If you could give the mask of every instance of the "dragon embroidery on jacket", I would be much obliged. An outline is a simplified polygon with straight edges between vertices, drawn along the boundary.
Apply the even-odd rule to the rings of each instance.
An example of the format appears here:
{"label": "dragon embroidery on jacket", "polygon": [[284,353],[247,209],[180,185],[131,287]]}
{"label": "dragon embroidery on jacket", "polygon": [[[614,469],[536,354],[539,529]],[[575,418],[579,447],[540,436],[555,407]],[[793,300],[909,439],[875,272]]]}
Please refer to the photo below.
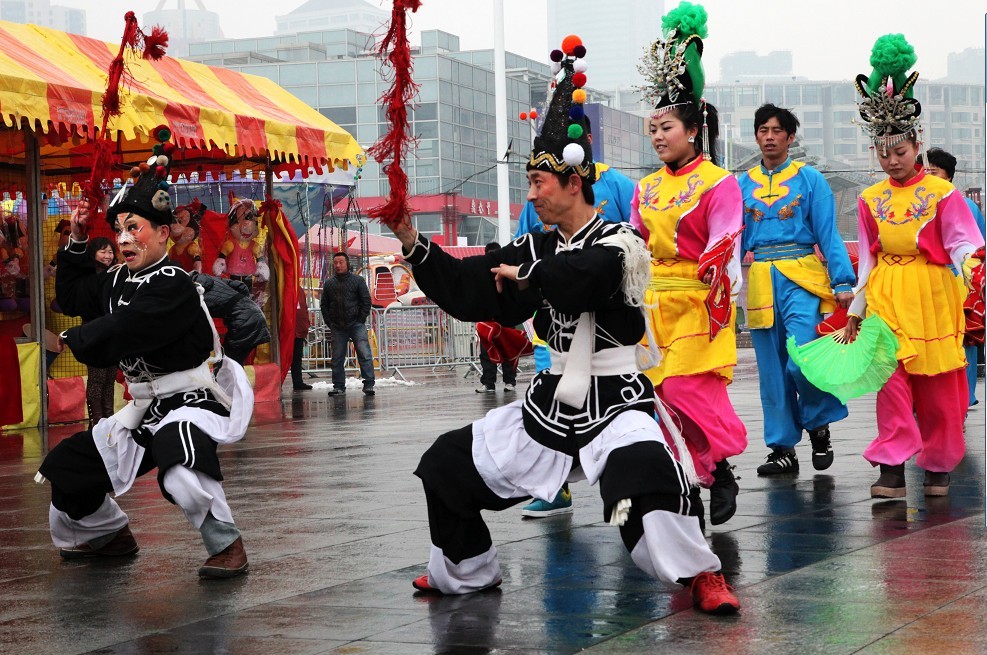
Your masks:
{"label": "dragon embroidery on jacket", "polygon": [[794,208],[800,206],[800,201],[802,197],[802,194],[798,194],[793,201],[785,205],[779,209],[778,214],[779,220],[788,220],[794,216]]}
{"label": "dragon embroidery on jacket", "polygon": [[662,178],[658,178],[656,182],[653,183],[649,182],[645,183],[642,193],[640,195],[640,205],[644,208],[657,211],[659,198],[658,188],[661,184]]}
{"label": "dragon embroidery on jacket", "polygon": [[663,209],[666,210],[688,204],[691,202],[698,188],[705,185],[705,183],[698,174],[693,174],[687,179],[688,189],[681,191],[675,196],[671,198]]}

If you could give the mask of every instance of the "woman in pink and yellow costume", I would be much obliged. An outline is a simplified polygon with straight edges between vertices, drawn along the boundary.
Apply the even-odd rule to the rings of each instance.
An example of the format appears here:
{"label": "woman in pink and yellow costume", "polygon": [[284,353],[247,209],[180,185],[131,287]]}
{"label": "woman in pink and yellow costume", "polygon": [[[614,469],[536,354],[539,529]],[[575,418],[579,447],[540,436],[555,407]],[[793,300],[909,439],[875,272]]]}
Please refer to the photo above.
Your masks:
{"label": "woman in pink and yellow costume", "polygon": [[900,33],[879,37],[869,60],[874,69],[870,77],[859,75],[855,84],[862,98],[858,108],[880,164],[888,178],[864,190],[858,200],[859,246],[859,273],[857,295],[849,311],[848,336],[854,336],[864,312],[877,314],[891,327],[898,339],[898,368],[877,395],[877,436],[862,455],[882,472],[870,491],[873,498],[897,498],[906,496],[904,462],[915,455],[918,466],[925,469],[924,492],[928,497],[948,494],[949,473],[961,460],[965,451],[963,425],[968,399],[963,342],[965,323],[963,311],[964,294],[949,267],[952,263],[968,280],[972,266],[980,262],[971,255],[985,243],[962,195],[947,181],[927,174],[917,162],[919,154],[921,105],[911,97],[918,73],[905,74],[916,62],[915,52]]}
{"label": "woman in pink and yellow costume", "polygon": [[[737,179],[714,163],[718,123],[716,108],[703,101],[704,75],[701,61],[707,14],[703,7],[684,2],[662,19],[663,37],[653,44],[640,69],[651,84],[647,89],[655,108],[648,125],[652,144],[665,166],[639,182],[632,200],[631,223],[642,233],[653,256],[652,275],[646,300],[651,308],[651,329],[662,357],[657,366],[646,372],[654,384],[657,396],[670,408],[686,442],[700,485],[710,488],[710,519],[713,524],[723,523],[735,514],[738,487],[727,458],[742,453],[747,445],[747,430],[737,415],[726,391],[737,358],[732,305],[740,286],[739,236],[744,209]],[[714,307],[708,300],[712,288],[720,300]]]}

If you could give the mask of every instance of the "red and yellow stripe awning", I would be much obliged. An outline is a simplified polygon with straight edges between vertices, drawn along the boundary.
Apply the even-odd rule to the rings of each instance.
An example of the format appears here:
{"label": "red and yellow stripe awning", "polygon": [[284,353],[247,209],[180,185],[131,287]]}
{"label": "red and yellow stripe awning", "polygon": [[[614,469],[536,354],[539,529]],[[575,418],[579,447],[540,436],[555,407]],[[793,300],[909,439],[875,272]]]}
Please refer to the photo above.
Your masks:
{"label": "red and yellow stripe awning", "polygon": [[[111,119],[111,128],[125,140],[147,141],[149,132],[157,125],[168,124],[179,147],[209,150],[218,148],[232,155],[251,157],[271,156],[272,160],[316,166],[346,167],[364,157],[362,149],[349,133],[273,82],[265,78],[168,57],[153,62],[134,57],[127,60],[134,82],[122,93],[122,115]],[[101,99],[105,89],[109,65],[120,45],[37,26],[0,21],[0,121],[14,129],[26,122],[38,133],[80,134],[92,138],[101,115]]]}

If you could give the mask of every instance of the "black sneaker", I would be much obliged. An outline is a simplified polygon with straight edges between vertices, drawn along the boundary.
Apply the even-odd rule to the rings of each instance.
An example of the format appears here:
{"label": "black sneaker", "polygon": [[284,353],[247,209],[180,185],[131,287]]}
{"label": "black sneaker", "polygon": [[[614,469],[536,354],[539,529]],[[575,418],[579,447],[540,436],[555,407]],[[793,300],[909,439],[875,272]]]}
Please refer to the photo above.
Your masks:
{"label": "black sneaker", "polygon": [[328,391],[328,396],[340,396],[345,394],[345,388],[338,388],[334,387]]}
{"label": "black sneaker", "polygon": [[774,448],[770,454],[766,457],[766,463],[757,468],[757,474],[761,476],[774,475],[784,473],[797,473],[799,469],[797,457],[794,448]]}
{"label": "black sneaker", "polygon": [[373,396],[375,395],[375,391],[373,387],[364,387],[363,389],[363,393],[367,396]]}
{"label": "black sneaker", "polygon": [[808,431],[812,448],[812,462],[815,470],[824,470],[829,468],[832,464],[834,460],[833,451],[831,445],[830,433],[828,424],[816,429]]}
{"label": "black sneaker", "polygon": [[735,514],[737,507],[736,498],[740,488],[732,471],[733,467],[724,459],[717,463],[713,473],[714,480],[710,488],[710,506],[709,517],[712,525],[719,525],[729,520]]}

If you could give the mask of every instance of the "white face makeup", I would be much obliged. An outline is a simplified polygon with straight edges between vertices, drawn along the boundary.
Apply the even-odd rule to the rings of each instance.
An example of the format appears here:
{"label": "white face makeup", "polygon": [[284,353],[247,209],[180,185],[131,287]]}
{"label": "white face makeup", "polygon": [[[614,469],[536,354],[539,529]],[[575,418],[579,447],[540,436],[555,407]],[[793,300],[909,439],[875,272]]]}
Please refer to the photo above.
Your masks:
{"label": "white face makeup", "polygon": [[116,223],[117,243],[122,257],[127,267],[132,271],[139,271],[163,258],[167,251],[168,232],[159,228],[143,217],[131,213],[118,215]]}

